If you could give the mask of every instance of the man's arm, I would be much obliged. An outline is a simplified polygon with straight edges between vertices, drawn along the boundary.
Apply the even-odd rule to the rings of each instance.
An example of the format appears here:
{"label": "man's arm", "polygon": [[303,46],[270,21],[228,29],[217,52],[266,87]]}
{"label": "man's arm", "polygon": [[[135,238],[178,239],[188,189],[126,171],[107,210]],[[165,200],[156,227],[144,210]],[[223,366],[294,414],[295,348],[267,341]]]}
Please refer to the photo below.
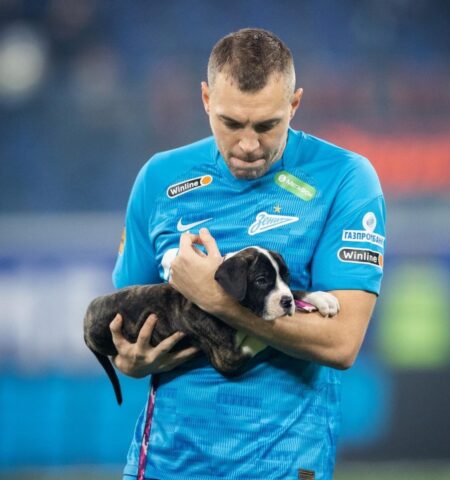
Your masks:
{"label": "man's arm", "polygon": [[[271,346],[293,357],[317,362],[341,369],[349,368],[355,360],[363,340],[376,300],[376,295],[360,290],[342,290],[330,292],[338,298],[341,308],[337,317],[325,318],[317,313],[303,313],[297,312],[291,317],[282,317],[272,321],[264,321],[229,297],[214,279],[214,274],[223,259],[213,238],[206,229],[201,229],[199,238],[193,235],[186,234],[181,237],[179,254],[172,264],[172,277],[170,283],[185,296],[204,310],[218,317],[231,326],[257,338]],[[199,255],[194,242],[202,243],[205,247],[208,255]]]}
{"label": "man's arm", "polygon": [[340,312],[335,317],[325,318],[316,312],[310,313],[297,312],[291,317],[286,316],[270,321],[263,321],[251,312],[234,301],[226,299],[220,305],[220,310],[216,309],[210,312],[231,326],[257,338],[269,345],[293,357],[317,362],[339,369],[345,369],[351,367],[355,360],[363,340],[376,300],[376,295],[367,292],[356,290],[342,290],[329,292],[337,297],[341,306]]}

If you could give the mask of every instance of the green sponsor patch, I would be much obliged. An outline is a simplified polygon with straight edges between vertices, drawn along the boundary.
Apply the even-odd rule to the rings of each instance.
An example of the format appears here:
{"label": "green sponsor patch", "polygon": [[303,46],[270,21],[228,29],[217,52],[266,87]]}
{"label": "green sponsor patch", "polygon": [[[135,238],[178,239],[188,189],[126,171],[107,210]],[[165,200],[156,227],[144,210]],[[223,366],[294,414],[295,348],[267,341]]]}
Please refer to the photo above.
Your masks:
{"label": "green sponsor patch", "polygon": [[286,171],[281,171],[275,175],[275,181],[277,185],[283,188],[302,199],[306,201],[310,201],[315,197],[316,193],[316,189],[312,186],[292,175]]}

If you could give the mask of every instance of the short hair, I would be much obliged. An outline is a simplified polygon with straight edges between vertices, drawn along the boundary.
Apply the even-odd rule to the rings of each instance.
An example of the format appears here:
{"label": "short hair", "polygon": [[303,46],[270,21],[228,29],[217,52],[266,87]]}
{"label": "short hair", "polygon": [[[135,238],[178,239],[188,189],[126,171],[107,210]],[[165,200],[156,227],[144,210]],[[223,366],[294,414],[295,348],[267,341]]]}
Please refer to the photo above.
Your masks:
{"label": "short hair", "polygon": [[225,71],[237,84],[239,89],[244,92],[255,92],[261,90],[266,84],[272,73],[278,73],[286,77],[288,89],[293,92],[295,87],[295,75],[293,58],[289,48],[275,35],[267,30],[246,28],[229,34],[218,41],[211,51],[208,64],[208,84],[213,86],[217,73]]}

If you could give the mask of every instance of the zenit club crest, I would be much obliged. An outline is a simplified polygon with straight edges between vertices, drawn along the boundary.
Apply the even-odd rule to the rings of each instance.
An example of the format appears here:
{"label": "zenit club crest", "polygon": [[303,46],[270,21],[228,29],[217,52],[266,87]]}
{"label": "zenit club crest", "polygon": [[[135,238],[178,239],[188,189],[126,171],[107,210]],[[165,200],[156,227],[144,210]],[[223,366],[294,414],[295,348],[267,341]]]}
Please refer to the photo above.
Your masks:
{"label": "zenit club crest", "polygon": [[169,198],[174,198],[199,188],[204,187],[212,183],[213,179],[212,175],[203,175],[203,176],[186,180],[169,186],[167,189],[166,193]]}
{"label": "zenit club crest", "polygon": [[247,233],[250,235],[254,235],[273,229],[278,228],[291,223],[298,221],[299,217],[292,216],[274,215],[269,214],[263,211],[257,214],[255,220],[249,228]]}

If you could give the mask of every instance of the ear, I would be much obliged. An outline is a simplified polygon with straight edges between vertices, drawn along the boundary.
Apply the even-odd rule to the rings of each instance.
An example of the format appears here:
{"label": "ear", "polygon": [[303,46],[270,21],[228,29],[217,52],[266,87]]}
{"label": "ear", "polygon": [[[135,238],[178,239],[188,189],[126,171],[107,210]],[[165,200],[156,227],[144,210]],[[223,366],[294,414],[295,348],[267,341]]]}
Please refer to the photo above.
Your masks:
{"label": "ear", "polygon": [[208,84],[204,81],[202,82],[201,83],[201,88],[202,100],[205,111],[209,116],[209,103],[210,99],[209,88]]}
{"label": "ear", "polygon": [[297,110],[300,105],[303,94],[303,90],[302,88],[298,88],[294,93],[291,102],[291,107],[290,118],[291,120],[294,116]]}
{"label": "ear", "polygon": [[233,256],[223,262],[216,272],[215,275],[215,279],[225,291],[227,293],[239,302],[245,298],[247,289],[247,282],[248,264],[246,260],[240,256]]}

